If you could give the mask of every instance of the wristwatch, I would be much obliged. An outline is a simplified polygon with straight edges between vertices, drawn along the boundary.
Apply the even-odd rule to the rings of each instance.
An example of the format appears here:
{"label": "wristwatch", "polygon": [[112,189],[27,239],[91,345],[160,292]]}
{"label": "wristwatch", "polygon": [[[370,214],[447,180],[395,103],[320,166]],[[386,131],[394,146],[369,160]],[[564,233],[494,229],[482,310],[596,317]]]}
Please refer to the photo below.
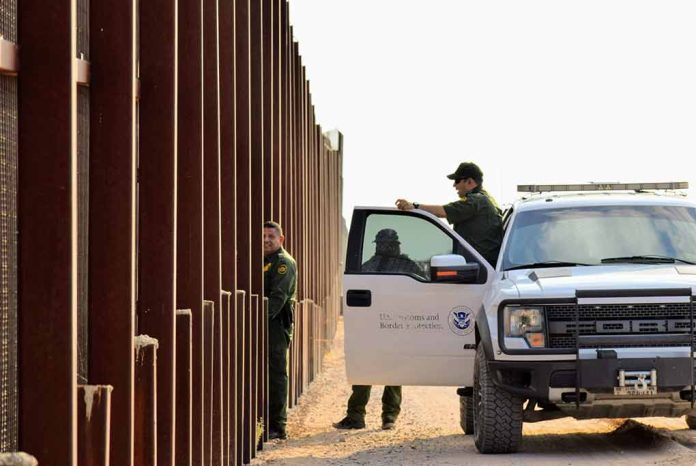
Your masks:
{"label": "wristwatch", "polygon": [[420,204],[416,202],[412,202],[412,204],[414,208],[414,209],[418,209],[420,208]]}

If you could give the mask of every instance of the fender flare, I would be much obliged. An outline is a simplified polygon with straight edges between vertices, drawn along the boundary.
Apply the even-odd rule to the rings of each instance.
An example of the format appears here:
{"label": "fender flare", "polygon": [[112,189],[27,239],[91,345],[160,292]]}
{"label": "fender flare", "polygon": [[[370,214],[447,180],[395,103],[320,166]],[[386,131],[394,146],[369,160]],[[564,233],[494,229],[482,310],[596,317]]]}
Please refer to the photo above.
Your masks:
{"label": "fender flare", "polygon": [[485,310],[482,307],[476,315],[476,343],[483,345],[484,352],[487,360],[494,360],[494,354],[491,335]]}

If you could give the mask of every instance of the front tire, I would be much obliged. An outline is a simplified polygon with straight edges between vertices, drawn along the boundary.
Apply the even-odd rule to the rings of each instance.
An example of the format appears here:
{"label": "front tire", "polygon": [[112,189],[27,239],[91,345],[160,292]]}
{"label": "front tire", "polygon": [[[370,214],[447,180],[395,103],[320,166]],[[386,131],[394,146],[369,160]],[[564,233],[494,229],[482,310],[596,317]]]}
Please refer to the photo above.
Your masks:
{"label": "front tire", "polygon": [[523,400],[519,397],[499,389],[494,385],[482,345],[479,345],[477,349],[474,372],[473,411],[473,424],[475,446],[483,454],[512,453],[518,450],[522,437],[522,410]]}
{"label": "front tire", "polygon": [[474,432],[474,419],[473,400],[473,396],[460,396],[460,425],[465,435],[472,435]]}

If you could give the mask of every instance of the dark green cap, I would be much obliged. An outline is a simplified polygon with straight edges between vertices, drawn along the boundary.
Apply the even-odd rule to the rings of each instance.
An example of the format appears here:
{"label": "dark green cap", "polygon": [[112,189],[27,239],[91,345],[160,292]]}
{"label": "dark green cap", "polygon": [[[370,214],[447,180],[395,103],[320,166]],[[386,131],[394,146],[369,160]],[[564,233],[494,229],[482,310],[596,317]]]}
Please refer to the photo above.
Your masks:
{"label": "dark green cap", "polygon": [[378,232],[374,241],[372,242],[383,242],[381,241],[387,242],[387,241],[391,242],[395,242],[399,243],[399,238],[397,233],[395,230],[386,228],[388,229],[383,229]]}
{"label": "dark green cap", "polygon": [[482,184],[483,174],[481,170],[475,163],[471,162],[464,162],[460,163],[454,173],[447,175],[447,178],[454,180],[464,178],[473,178],[477,183]]}

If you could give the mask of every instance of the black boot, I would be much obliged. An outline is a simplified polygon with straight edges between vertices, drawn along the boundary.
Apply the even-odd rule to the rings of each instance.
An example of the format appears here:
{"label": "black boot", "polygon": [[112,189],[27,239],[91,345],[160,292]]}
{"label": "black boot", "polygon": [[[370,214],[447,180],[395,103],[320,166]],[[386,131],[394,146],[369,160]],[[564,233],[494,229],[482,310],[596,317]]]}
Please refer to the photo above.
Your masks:
{"label": "black boot", "polygon": [[365,424],[364,420],[356,420],[347,416],[338,422],[333,424],[334,427],[338,429],[361,429],[365,428]]}

